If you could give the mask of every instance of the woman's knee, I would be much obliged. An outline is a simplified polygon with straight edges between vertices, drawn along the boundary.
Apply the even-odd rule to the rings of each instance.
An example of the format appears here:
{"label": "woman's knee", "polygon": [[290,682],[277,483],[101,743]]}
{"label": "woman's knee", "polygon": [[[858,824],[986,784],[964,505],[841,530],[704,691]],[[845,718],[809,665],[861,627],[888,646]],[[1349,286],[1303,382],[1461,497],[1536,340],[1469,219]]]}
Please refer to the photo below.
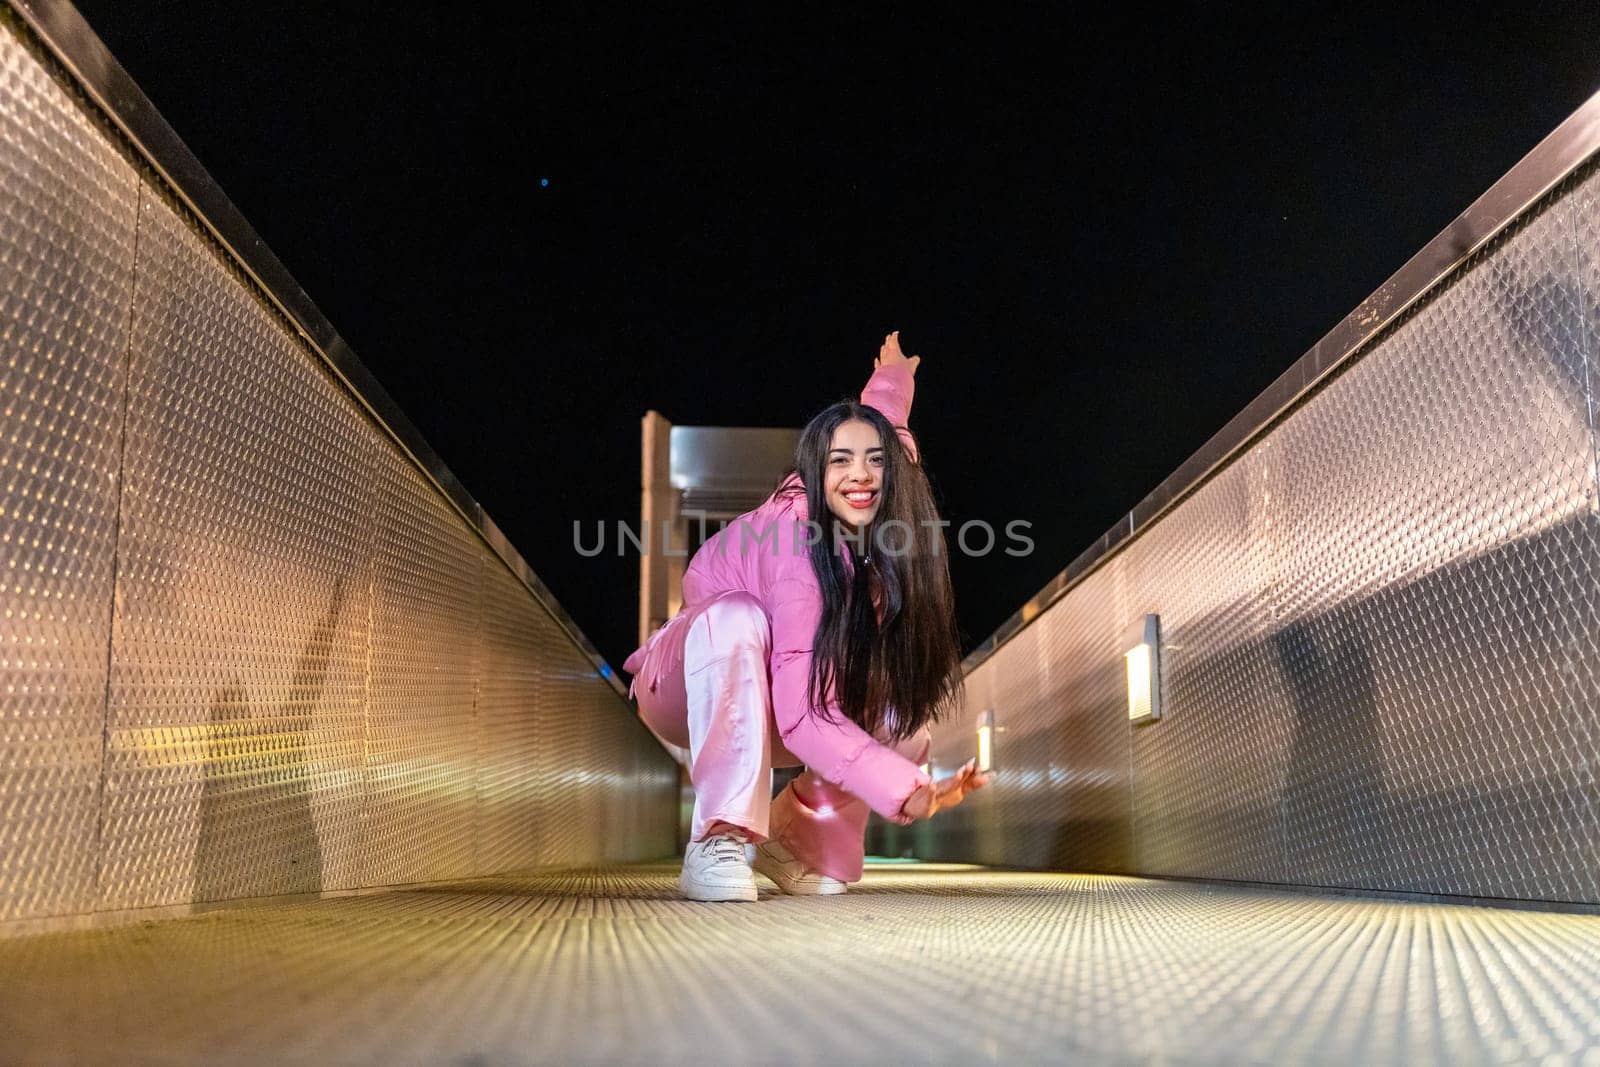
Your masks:
{"label": "woman's knee", "polygon": [[766,648],[770,646],[770,624],[763,604],[755,595],[741,590],[725,593],[708,603],[703,610],[704,623],[711,643],[717,648],[750,647]]}

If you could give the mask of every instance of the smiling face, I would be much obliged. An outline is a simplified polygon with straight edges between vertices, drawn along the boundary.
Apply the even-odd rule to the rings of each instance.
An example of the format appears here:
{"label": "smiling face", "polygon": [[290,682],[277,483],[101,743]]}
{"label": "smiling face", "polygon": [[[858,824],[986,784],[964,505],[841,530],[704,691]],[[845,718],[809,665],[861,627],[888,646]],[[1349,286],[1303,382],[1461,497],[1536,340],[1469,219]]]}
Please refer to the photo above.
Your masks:
{"label": "smiling face", "polygon": [[826,463],[825,495],[829,508],[839,520],[851,526],[858,526],[870,522],[879,510],[883,490],[885,455],[878,431],[868,422],[852,420],[840,424],[834,431]]}

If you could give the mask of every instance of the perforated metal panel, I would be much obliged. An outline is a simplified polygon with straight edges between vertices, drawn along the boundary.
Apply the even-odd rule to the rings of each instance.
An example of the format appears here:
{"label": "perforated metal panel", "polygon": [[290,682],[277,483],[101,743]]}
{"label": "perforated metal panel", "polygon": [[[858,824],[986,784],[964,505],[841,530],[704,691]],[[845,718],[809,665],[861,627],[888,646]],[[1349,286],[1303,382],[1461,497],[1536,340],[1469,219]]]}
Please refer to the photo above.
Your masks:
{"label": "perforated metal panel", "polygon": [[1593,763],[1600,690],[1575,664],[1597,655],[1600,564],[1593,440],[1586,393],[1588,329],[1574,239],[1575,198],[1565,193],[1541,214],[1514,230],[1274,433],[1274,552],[1280,617],[1272,640],[1289,695],[1293,722],[1285,810],[1286,848],[1293,878],[1311,882],[1551,899],[1596,899],[1600,862]]}
{"label": "perforated metal panel", "polygon": [[0,30],[0,794],[0,918],[89,908],[93,895],[114,558],[128,307],[132,288],[137,185],[134,168],[15,37]]}
{"label": "perforated metal panel", "polygon": [[536,769],[539,749],[548,742],[541,728],[540,707],[542,654],[556,639],[554,622],[529,599],[526,589],[496,561],[483,561],[483,635],[478,713],[480,738],[476,856],[482,870],[503,870],[538,864],[543,830]]}
{"label": "perforated metal panel", "polygon": [[963,714],[935,731],[935,775],[943,776],[977,754],[976,717],[983,709],[994,709],[997,730],[992,739],[994,774],[991,786],[962,805],[898,834],[881,848],[892,855],[909,846],[915,855],[1077,870],[1127,870],[1131,864],[1129,741],[1122,709],[1123,673],[1107,616],[1109,575],[1096,576],[1077,601],[1038,620],[1007,647],[1008,665],[996,672],[978,671],[966,680],[967,700]]}
{"label": "perforated metal panel", "polygon": [[[612,698],[593,687],[594,668],[571,648],[551,640],[541,664],[543,683],[540,710],[541,733],[548,736],[551,744],[542,750],[535,766],[543,813],[541,851],[547,862],[582,864],[600,862],[621,846],[615,832],[618,824],[606,801],[612,784],[628,772],[619,758],[626,747],[623,732],[643,728]],[[672,798],[668,791],[659,802],[670,813]]]}
{"label": "perforated metal panel", "polygon": [[520,585],[502,568],[486,564],[484,681],[480,696],[482,731],[479,870],[507,870],[534,865],[623,859],[673,853],[677,781],[676,766],[638,721],[631,706],[603,683],[551,618],[533,605]]}
{"label": "perforated metal panel", "polygon": [[148,191],[141,206],[118,582],[118,613],[113,645],[101,908],[119,908],[351,885],[355,876],[352,837],[359,837],[372,501],[368,456],[374,436],[353,405],[190,223]]}
{"label": "perforated metal panel", "polygon": [[[1266,640],[1274,626],[1268,550],[1275,520],[1265,489],[1275,443],[1256,448],[1203,487],[1181,507],[1110,564],[1125,590],[1114,618],[1119,637],[1146,612],[1160,615],[1163,716],[1159,721],[1127,727],[1125,678],[1114,682],[1124,729],[1132,737],[1134,869],[1144,873],[1279,881],[1285,877],[1280,819],[1289,723],[1284,690]],[[1113,658],[1120,664],[1125,647],[1117,647]]]}
{"label": "perforated metal panel", "polygon": [[472,871],[479,743],[476,710],[483,571],[481,549],[465,524],[396,450],[385,448],[377,456],[377,523],[379,531],[372,633],[372,689],[367,731],[366,885],[434,880]]}

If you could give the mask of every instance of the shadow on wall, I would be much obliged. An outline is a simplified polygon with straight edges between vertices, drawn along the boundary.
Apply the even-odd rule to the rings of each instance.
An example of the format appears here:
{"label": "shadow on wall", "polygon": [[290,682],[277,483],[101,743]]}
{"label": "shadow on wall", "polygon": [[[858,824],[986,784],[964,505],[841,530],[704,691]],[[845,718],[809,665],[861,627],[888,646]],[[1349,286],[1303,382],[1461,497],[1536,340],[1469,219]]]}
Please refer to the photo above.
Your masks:
{"label": "shadow on wall", "polygon": [[1390,881],[1388,870],[1381,870],[1383,857],[1370,843],[1384,825],[1384,791],[1380,717],[1368,644],[1356,620],[1347,620],[1342,632],[1319,641],[1306,624],[1294,623],[1270,638],[1293,703],[1285,783],[1283,816],[1291,826],[1308,828],[1309,834],[1288,834],[1288,868],[1313,881],[1339,885],[1351,871],[1363,870],[1383,882]]}
{"label": "shadow on wall", "polygon": [[194,900],[201,901],[243,896],[320,891],[323,887],[323,860],[310,801],[312,787],[307,774],[306,737],[326,683],[334,636],[346,594],[343,576],[336,582],[328,609],[314,627],[298,659],[286,700],[276,713],[256,719],[243,683],[236,677],[212,698],[204,765],[199,838],[193,860]]}

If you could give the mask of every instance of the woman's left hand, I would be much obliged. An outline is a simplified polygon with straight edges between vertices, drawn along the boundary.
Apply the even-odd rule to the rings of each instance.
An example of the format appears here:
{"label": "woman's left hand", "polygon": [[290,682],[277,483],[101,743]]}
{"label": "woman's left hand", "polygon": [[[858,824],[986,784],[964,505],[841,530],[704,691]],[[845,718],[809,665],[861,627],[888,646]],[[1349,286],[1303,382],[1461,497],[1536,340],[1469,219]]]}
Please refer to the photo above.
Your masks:
{"label": "woman's left hand", "polygon": [[906,357],[901,350],[898,338],[898,331],[894,331],[887,335],[880,349],[880,353],[873,363],[875,369],[883,365],[897,363],[906,365],[914,376],[920,361],[920,356]]}
{"label": "woman's left hand", "polygon": [[991,776],[986,772],[978,772],[975,757],[963,765],[957,774],[919,787],[903,802],[900,814],[913,820],[930,818],[937,812],[960,804],[968,794],[989,784]]}

